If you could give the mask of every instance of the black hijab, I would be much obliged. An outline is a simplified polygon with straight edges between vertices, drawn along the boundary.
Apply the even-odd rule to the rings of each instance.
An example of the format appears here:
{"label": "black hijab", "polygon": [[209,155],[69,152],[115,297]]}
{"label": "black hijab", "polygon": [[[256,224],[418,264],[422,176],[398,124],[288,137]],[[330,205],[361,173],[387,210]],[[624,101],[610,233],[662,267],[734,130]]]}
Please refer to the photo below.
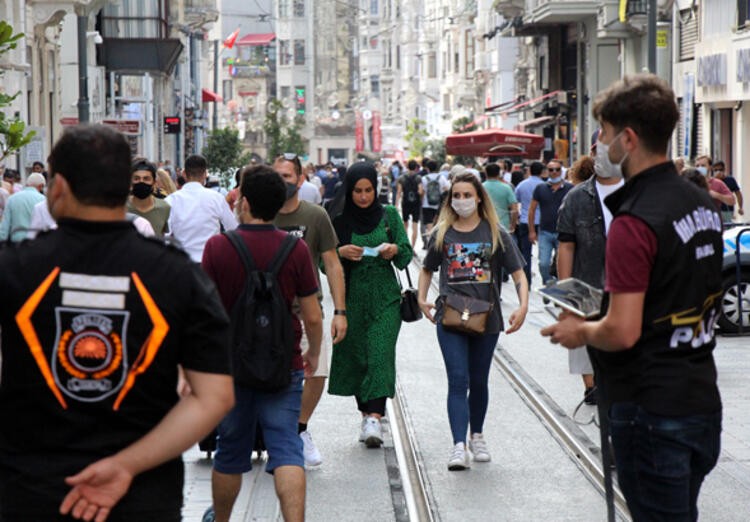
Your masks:
{"label": "black hijab", "polygon": [[361,235],[367,234],[376,228],[381,221],[384,214],[384,210],[375,193],[373,202],[368,208],[361,208],[354,203],[353,196],[353,190],[358,181],[365,178],[372,184],[373,190],[377,191],[377,172],[372,163],[360,162],[353,165],[347,170],[344,182],[344,190],[345,200],[342,212],[334,218],[333,223],[340,245],[350,244],[352,232]]}

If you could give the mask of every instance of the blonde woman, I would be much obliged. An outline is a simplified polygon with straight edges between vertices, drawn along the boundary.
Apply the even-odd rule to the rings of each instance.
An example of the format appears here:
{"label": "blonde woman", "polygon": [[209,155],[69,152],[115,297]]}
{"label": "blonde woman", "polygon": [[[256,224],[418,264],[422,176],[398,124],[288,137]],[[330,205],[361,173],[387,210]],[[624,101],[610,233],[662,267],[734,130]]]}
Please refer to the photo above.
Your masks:
{"label": "blonde woman", "polygon": [[166,170],[159,168],[156,172],[155,188],[157,197],[164,198],[177,190],[176,187],[169,174]]}
{"label": "blonde woman", "polygon": [[[523,268],[524,261],[510,235],[501,227],[488,195],[477,178],[471,173],[461,173],[453,179],[446,201],[441,210],[436,227],[431,235],[419,280],[419,304],[425,316],[437,325],[437,335],[448,376],[448,414],[453,440],[448,466],[449,470],[463,470],[469,467],[469,450],[476,462],[490,462],[490,454],[483,436],[483,426],[488,404],[488,375],[495,347],[503,325],[500,303],[500,284],[502,269],[512,275],[520,305],[510,316],[507,334],[517,331],[524,322],[528,305],[528,287]],[[443,325],[447,297],[456,294],[492,303],[492,307],[483,334],[467,334]],[[439,297],[434,306],[426,300],[433,272],[440,270]],[[469,427],[471,436],[467,449],[466,442]]]}

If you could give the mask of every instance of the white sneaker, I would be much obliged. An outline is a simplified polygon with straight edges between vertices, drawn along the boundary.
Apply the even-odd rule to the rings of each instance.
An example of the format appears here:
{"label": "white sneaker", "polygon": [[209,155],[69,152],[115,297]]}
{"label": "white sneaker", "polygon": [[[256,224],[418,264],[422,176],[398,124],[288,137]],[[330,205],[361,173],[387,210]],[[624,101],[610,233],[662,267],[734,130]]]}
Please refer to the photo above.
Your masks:
{"label": "white sneaker", "polygon": [[303,443],[303,450],[305,466],[310,467],[318,466],[322,464],[322,456],[314,443],[310,434],[308,431],[302,431],[299,435]]}
{"label": "white sneaker", "polygon": [[490,462],[491,458],[485,441],[482,434],[477,433],[473,434],[469,443],[469,449],[473,456],[473,460],[477,462]]}
{"label": "white sneaker", "polygon": [[469,469],[470,465],[469,456],[464,443],[459,442],[453,446],[448,463],[448,469],[451,471],[457,471]]}
{"label": "white sneaker", "polygon": [[377,448],[381,446],[383,441],[381,424],[379,419],[373,416],[367,416],[364,423],[363,434],[365,444],[369,448]]}
{"label": "white sneaker", "polygon": [[364,443],[366,439],[366,437],[365,429],[367,422],[367,416],[363,416],[361,421],[360,432],[358,441]]}

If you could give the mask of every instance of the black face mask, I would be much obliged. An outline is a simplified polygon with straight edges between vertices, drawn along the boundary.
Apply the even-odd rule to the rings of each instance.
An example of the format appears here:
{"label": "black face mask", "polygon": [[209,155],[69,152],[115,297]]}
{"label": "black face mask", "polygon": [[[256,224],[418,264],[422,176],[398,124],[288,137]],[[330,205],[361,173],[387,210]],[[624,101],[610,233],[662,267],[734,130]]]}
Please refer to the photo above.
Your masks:
{"label": "black face mask", "polygon": [[298,191],[298,187],[296,183],[286,183],[286,198],[287,200],[292,198]]}
{"label": "black face mask", "polygon": [[153,185],[142,182],[134,183],[132,187],[132,193],[136,198],[141,199],[145,199],[152,195],[153,191]]}

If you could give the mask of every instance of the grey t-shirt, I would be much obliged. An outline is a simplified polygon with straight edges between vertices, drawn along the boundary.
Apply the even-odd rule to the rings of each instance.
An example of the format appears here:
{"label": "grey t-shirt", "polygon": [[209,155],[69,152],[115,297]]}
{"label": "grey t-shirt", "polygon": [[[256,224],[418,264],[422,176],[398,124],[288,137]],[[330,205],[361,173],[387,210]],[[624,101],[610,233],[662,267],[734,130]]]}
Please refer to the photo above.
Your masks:
{"label": "grey t-shirt", "polygon": [[[510,274],[523,267],[524,261],[514,242],[509,234],[502,227],[499,234],[503,245],[498,247],[493,257],[491,250],[492,246],[492,236],[489,222],[483,221],[471,232],[460,232],[451,227],[445,234],[442,251],[437,250],[435,246],[435,234],[432,234],[428,243],[428,250],[423,263],[423,267],[434,272],[440,269],[439,288],[440,295],[460,294],[495,303],[493,311],[487,325],[486,333],[496,333],[504,329],[499,300],[501,267]],[[442,318],[442,298],[437,302],[437,320]],[[492,291],[492,283],[497,288],[496,293]]]}

